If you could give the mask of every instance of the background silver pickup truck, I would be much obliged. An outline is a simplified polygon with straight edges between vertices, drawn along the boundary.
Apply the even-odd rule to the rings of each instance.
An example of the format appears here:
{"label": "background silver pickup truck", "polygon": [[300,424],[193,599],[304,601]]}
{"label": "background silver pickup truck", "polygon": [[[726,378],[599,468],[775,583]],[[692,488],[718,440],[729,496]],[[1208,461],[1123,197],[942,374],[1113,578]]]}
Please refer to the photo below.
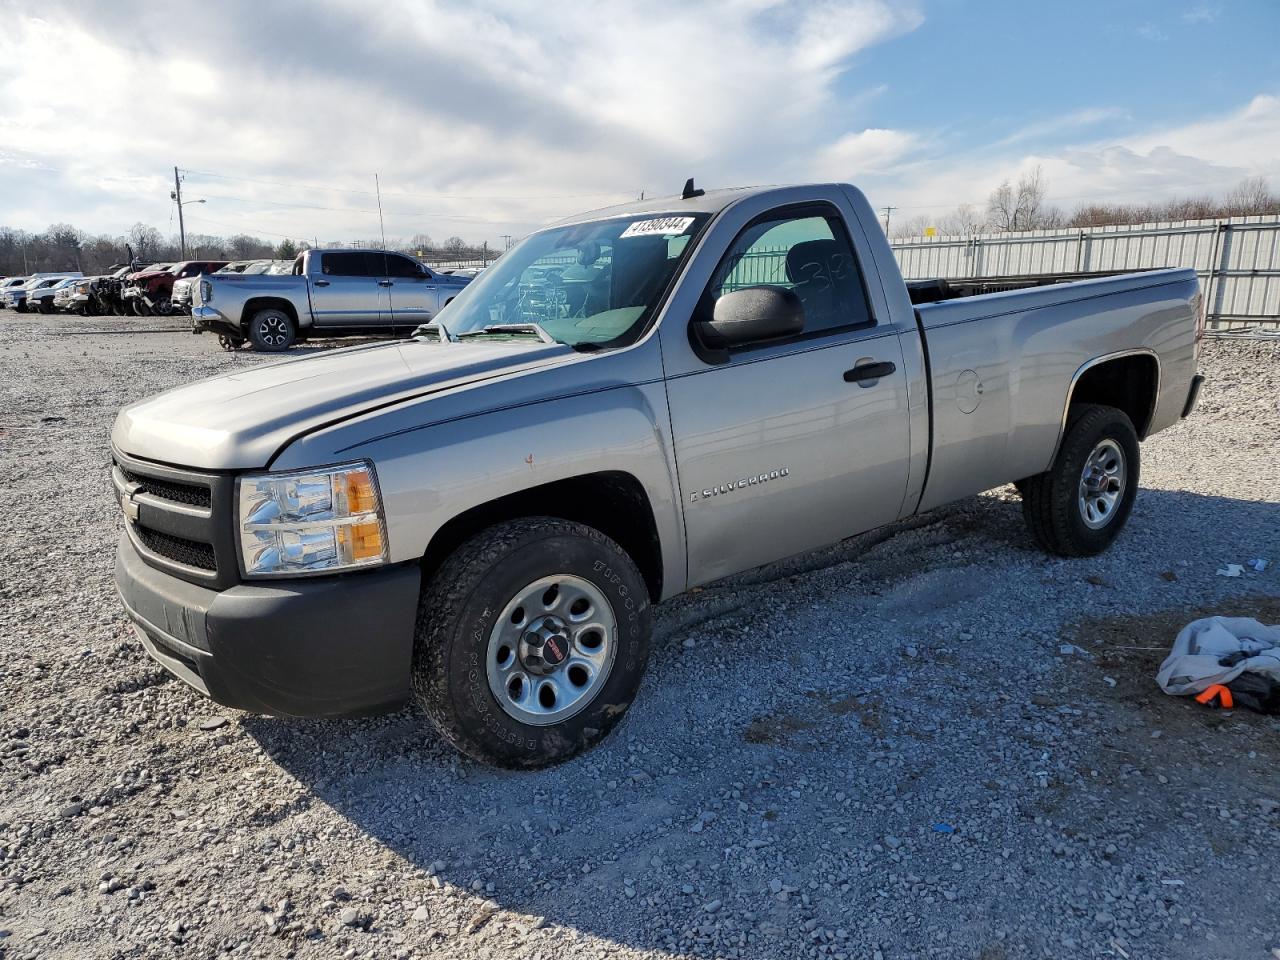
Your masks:
{"label": "background silver pickup truck", "polygon": [[196,285],[192,313],[195,332],[212,331],[218,333],[225,348],[234,348],[248,341],[256,350],[285,351],[300,337],[377,331],[410,330],[430,320],[469,283],[467,278],[437,273],[403,254],[380,250],[312,249],[299,254],[289,275],[209,274]]}
{"label": "background silver pickup truck", "polygon": [[[447,740],[471,755],[505,766],[536,766],[565,758],[604,737],[633,702],[648,655],[651,604],[704,582],[839,540],[1011,481],[1018,483],[1032,537],[1048,551],[1072,557],[1100,552],[1121,532],[1138,489],[1140,440],[1188,415],[1196,402],[1199,292],[1192,271],[1168,270],[952,300],[942,284],[904,285],[887,242],[861,192],[845,185],[687,193],[596,212],[535,233],[501,258],[411,340],[345,350],[217,377],[126,407],[113,428],[114,485],[127,520],[115,568],[119,592],[146,648],[171,671],[219,702],[250,710],[306,716],[368,709],[413,695]],[[230,279],[212,302],[232,300]]]}

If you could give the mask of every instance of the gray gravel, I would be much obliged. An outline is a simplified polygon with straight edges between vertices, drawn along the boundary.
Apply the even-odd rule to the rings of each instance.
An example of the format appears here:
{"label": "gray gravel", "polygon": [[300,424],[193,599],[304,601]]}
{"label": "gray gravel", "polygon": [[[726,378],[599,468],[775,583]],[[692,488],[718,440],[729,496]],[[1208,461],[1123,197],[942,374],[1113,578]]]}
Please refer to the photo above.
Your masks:
{"label": "gray gravel", "polygon": [[1217,713],[1162,695],[1151,678],[1176,629],[1200,610],[1280,620],[1280,565],[1233,580],[1214,575],[1221,563],[1280,556],[1280,346],[1211,342],[1201,364],[1209,379],[1198,416],[1144,445],[1144,485],[1128,530],[1108,555],[1085,561],[1050,560],[1033,549],[1011,488],[700,590],[659,607],[653,664],[640,697],[618,732],[591,754],[548,772],[510,775],[464,761],[436,743],[412,709],[373,719],[303,722],[245,716],[206,702],[150,662],[128,631],[110,582],[118,519],[106,472],[108,429],[119,405],[205,374],[265,362],[253,354],[223,355],[212,338],[153,331],[172,322],[0,317],[0,957],[507,957],[1162,958],[1268,958],[1280,942],[1279,722],[1258,715]]}

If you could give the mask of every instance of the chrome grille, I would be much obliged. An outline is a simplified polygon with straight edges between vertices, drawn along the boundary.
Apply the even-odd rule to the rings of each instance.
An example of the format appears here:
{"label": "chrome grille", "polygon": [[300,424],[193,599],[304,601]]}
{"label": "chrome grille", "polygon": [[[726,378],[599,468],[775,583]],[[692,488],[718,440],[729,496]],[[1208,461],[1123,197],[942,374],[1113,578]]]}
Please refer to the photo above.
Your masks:
{"label": "chrome grille", "polygon": [[233,528],[235,478],[232,474],[193,470],[142,460],[114,450],[112,477],[116,497],[124,513],[126,530],[140,556],[148,564],[185,580],[215,589],[224,589],[239,581],[239,564]]}
{"label": "chrome grille", "polygon": [[207,508],[211,506],[211,490],[207,487],[170,481],[154,477],[145,477],[121,468],[121,472],[129,483],[138,485],[139,492],[149,493],[161,499],[189,505]]}

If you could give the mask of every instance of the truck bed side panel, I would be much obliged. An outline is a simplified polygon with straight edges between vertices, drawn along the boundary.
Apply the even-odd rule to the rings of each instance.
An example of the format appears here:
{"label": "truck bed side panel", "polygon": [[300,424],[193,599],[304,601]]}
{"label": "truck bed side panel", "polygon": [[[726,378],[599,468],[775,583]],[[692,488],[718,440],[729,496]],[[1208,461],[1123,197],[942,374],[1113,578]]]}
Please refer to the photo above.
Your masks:
{"label": "truck bed side panel", "polygon": [[928,482],[919,509],[925,510],[1044,471],[1052,462],[1063,428],[1069,394],[1078,372],[1097,359],[1133,353],[1155,356],[1159,369],[1158,396],[1149,434],[1177,421],[1194,371],[1196,281],[1190,271],[1165,271],[992,295],[922,307],[919,312],[931,362],[934,409],[933,451]]}

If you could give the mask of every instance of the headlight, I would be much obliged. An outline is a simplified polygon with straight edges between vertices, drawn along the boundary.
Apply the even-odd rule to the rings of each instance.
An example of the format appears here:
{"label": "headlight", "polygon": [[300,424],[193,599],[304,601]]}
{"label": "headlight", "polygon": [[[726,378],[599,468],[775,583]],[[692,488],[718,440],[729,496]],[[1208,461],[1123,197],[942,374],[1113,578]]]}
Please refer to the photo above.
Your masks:
{"label": "headlight", "polygon": [[212,284],[207,280],[201,280],[199,285],[200,297],[202,303],[207,303],[211,301],[212,297]]}
{"label": "headlight", "polygon": [[335,572],[384,564],[388,558],[384,518],[373,465],[365,461],[328,468],[243,476],[237,482],[237,494],[241,566],[246,578]]}

